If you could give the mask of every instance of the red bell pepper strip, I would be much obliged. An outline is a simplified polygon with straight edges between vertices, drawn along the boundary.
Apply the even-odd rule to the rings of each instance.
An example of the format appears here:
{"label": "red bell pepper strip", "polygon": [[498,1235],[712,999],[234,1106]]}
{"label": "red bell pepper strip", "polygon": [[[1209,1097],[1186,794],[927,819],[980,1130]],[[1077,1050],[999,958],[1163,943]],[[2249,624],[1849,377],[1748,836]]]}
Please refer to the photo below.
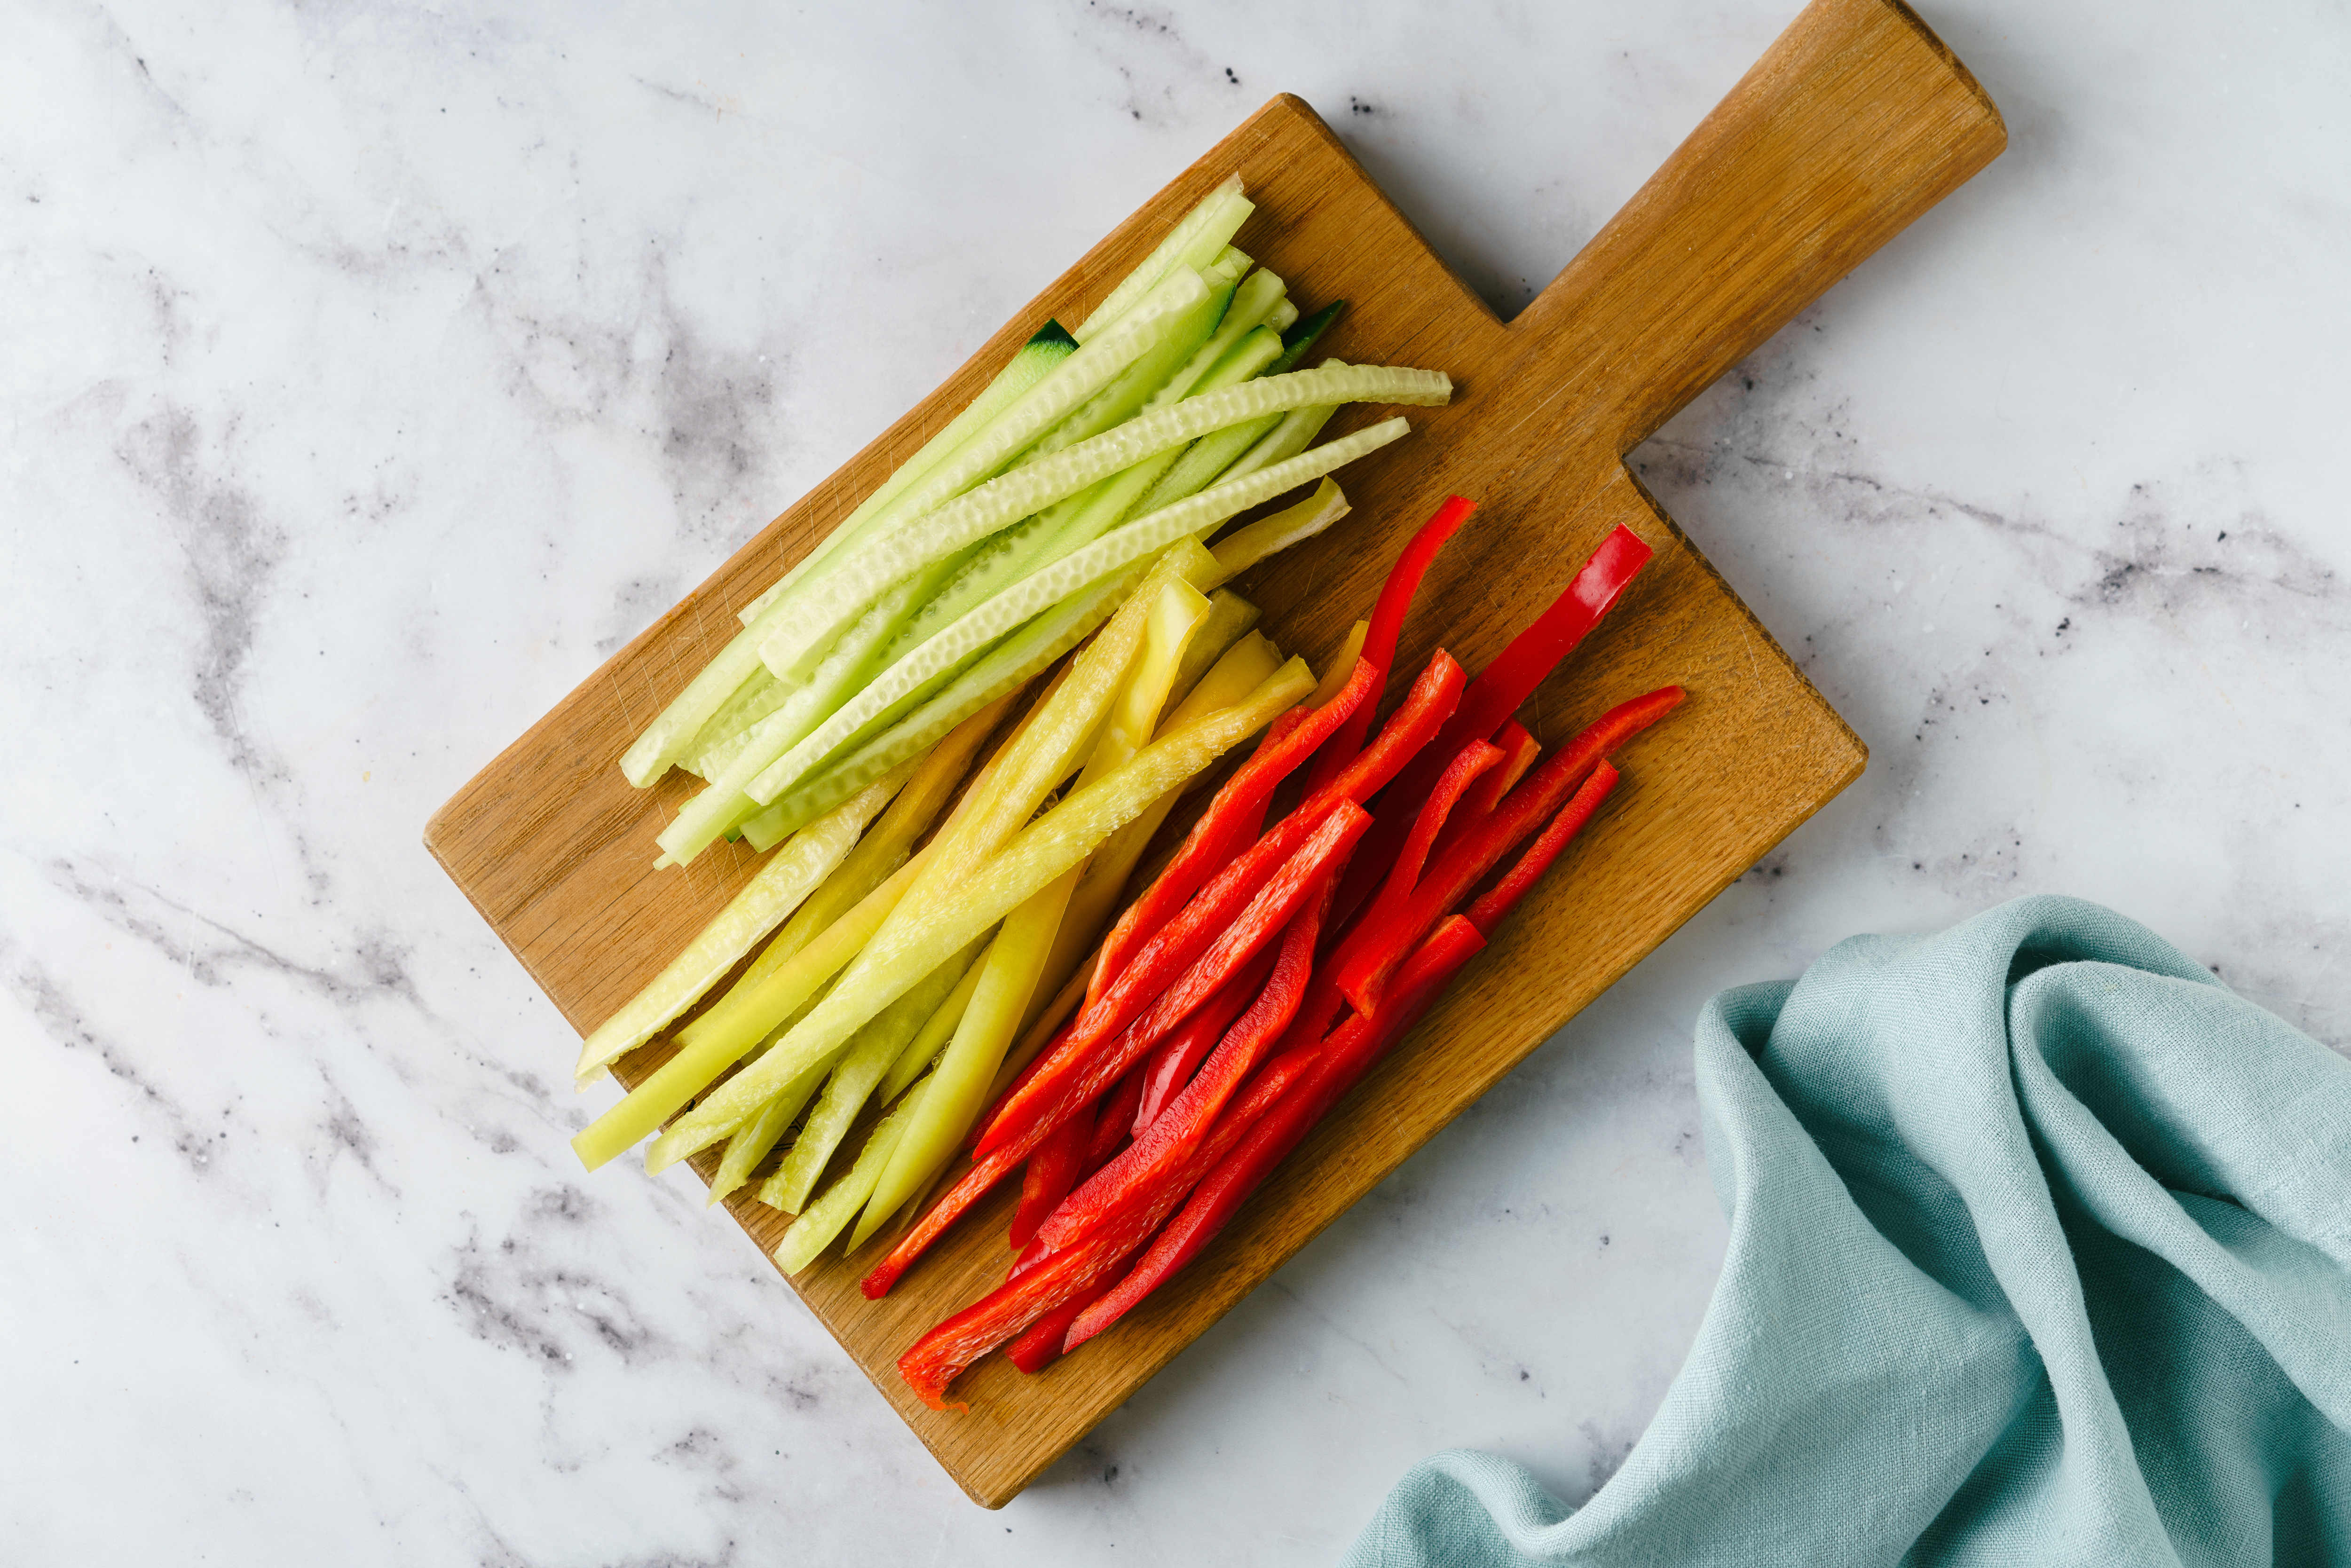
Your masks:
{"label": "red bell pepper strip", "polygon": [[942,1196],[881,1262],[861,1281],[861,1291],[868,1299],[881,1299],[936,1238],[1031,1155],[1036,1146],[1034,1143],[1001,1151],[979,1160]]}
{"label": "red bell pepper strip", "polygon": [[1135,1071],[1128,1072],[1102,1101],[1080,1167],[1080,1180],[1089,1177],[1119,1153],[1130,1137],[1144,1085],[1141,1071]]}
{"label": "red bell pepper strip", "polygon": [[[1311,831],[1229,918],[1195,919],[1195,912],[1209,903],[1207,891],[1161,934],[1151,941],[1094,1008],[1089,1008],[1047,1066],[1011,1101],[976,1146],[983,1155],[1019,1139],[1032,1127],[1050,1124],[1097,1096],[1277,936],[1316,888],[1324,869],[1344,856],[1371,824],[1366,813],[1342,799],[1317,820],[1308,819]],[[1255,883],[1263,874],[1249,867],[1259,852],[1254,849],[1229,869]],[[1283,841],[1295,814],[1261,840],[1261,846]],[[1088,1037],[1086,1022],[1099,1014],[1102,1031]],[[1107,1032],[1125,1023],[1120,1035]]]}
{"label": "red bell pepper strip", "polygon": [[1106,1234],[1086,1246],[1050,1255],[1037,1266],[934,1327],[899,1359],[900,1373],[921,1398],[934,1409],[968,1409],[963,1405],[948,1406],[944,1398],[947,1386],[966,1367],[1050,1312],[1110,1277],[1148,1234],[1146,1230]]}
{"label": "red bell pepper strip", "polygon": [[1510,849],[1552,815],[1605,753],[1663,716],[1682,699],[1682,689],[1671,685],[1618,706],[1582,733],[1567,747],[1541,764],[1479,824],[1430,867],[1402,905],[1386,912],[1384,920],[1361,922],[1332,957],[1329,971],[1342,993],[1364,1014],[1376,1012],[1385,981],[1428,930],[1470,892]]}
{"label": "red bell pepper strip", "polygon": [[1035,1235],[1048,1248],[1073,1246],[1197,1152],[1232,1095],[1290,1025],[1305,989],[1335,879],[1327,879],[1322,894],[1304,907],[1287,928],[1273,972],[1258,998],[1217,1047],[1215,1054],[1159,1119],[1138,1131],[1134,1144],[1082,1183],[1042,1224]]}
{"label": "red bell pepper strip", "polygon": [[1451,813],[1429,853],[1439,856],[1473,826],[1490,813],[1502,798],[1517,784],[1541,754],[1541,746],[1516,719],[1505,723],[1492,742],[1505,753],[1501,763],[1479,778]]}
{"label": "red bell pepper strip", "polygon": [[[1394,783],[1394,800],[1416,802],[1424,798],[1444,766],[1469,738],[1489,738],[1602,617],[1654,553],[1637,536],[1620,525],[1604,539],[1552,605],[1512,640],[1464,692],[1461,704],[1435,741]],[[1381,823],[1356,861],[1356,872],[1342,886],[1338,906],[1343,917],[1355,911],[1375,885],[1367,868],[1390,862],[1408,824],[1393,811],[1383,811]]]}
{"label": "red bell pepper strip", "polygon": [[1469,787],[1505,758],[1502,749],[1483,740],[1472,740],[1458,752],[1421,805],[1395,862],[1364,918],[1366,925],[1392,921],[1418,882],[1434,841]]}
{"label": "red bell pepper strip", "polygon": [[[1353,1017],[1318,1051],[1313,1071],[1266,1113],[1196,1182],[1182,1211],[1161,1231],[1125,1278],[1076,1319],[1064,1343],[1065,1354],[1110,1326],[1205,1248],[1264,1178],[1353,1083],[1412,1026],[1463,965],[1485,945],[1470,922],[1456,917],[1432,935],[1399,976],[1393,1006],[1378,1018]],[[1105,1234],[1123,1235],[1128,1228],[1121,1224]],[[1268,1071],[1289,1059],[1276,1058]]]}
{"label": "red bell pepper strip", "polygon": [[1604,758],[1514,866],[1496,886],[1472,903],[1465,915],[1489,938],[1578,831],[1588,822],[1618,780],[1618,771]]}
{"label": "red bell pepper strip", "polygon": [[[1450,497],[1413,536],[1392,566],[1368,622],[1360,659],[1384,671],[1392,666],[1403,625],[1420,582],[1442,548],[1474,511],[1476,504],[1458,496]],[[1360,751],[1378,699],[1374,698],[1350,716],[1318,758],[1308,786],[1310,794],[1330,784]]]}
{"label": "red bell pepper strip", "polygon": [[1115,1272],[1114,1269],[1097,1283],[1040,1317],[1006,1347],[1007,1356],[1019,1371],[1032,1375],[1061,1357],[1062,1343],[1071,1323],[1082,1310],[1113,1287]]}
{"label": "red bell pepper strip", "polygon": [[1017,1280],[1050,1259],[1089,1247],[1099,1234],[1148,1236],[1186,1197],[1202,1178],[1238,1146],[1251,1126],[1311,1075],[1324,1053],[1320,1048],[1295,1052],[1269,1063],[1234,1098],[1198,1148],[1182,1164],[1140,1192],[1135,1201],[1123,1206],[1085,1239],[1068,1248],[1052,1248],[1040,1239],[1033,1240],[1014,1261],[1007,1281]]}
{"label": "red bell pepper strip", "polygon": [[1208,1002],[1188,1018],[1156,1048],[1143,1070],[1144,1089],[1136,1106],[1132,1129],[1137,1137],[1183,1089],[1238,1016],[1259,995],[1281,949],[1268,947],[1233,977]]}
{"label": "red bell pepper strip", "polygon": [[1374,704],[1384,674],[1381,665],[1360,659],[1353,674],[1329,703],[1311,710],[1294,709],[1277,719],[1267,738],[1217,792],[1161,875],[1123,914],[1102,943],[1087,998],[1090,1006],[1123,970],[1137,947],[1175,916],[1191,896],[1222,871],[1260,831],[1264,812],[1276,787],[1311,756],[1345,719]]}
{"label": "red bell pepper strip", "polygon": [[1029,1160],[1023,1178],[1019,1200],[1008,1229],[1008,1243],[1016,1252],[1026,1246],[1043,1219],[1053,1212],[1081,1177],[1081,1166],[1095,1129],[1094,1117],[1082,1112],[1061,1124],[1041,1143]]}

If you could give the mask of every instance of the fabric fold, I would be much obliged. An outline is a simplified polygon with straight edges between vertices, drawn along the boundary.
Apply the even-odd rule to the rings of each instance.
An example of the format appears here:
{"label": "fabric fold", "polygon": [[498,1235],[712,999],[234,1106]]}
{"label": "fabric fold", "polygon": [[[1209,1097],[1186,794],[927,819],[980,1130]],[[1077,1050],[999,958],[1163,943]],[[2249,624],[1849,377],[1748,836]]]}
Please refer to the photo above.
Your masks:
{"label": "fabric fold", "polygon": [[1613,1479],[1580,1511],[1558,1505],[1517,1465],[1463,1450],[1436,1456],[1400,1481],[1348,1559],[1368,1564],[2219,1563],[2351,1562],[2351,1062],[2239,997],[2142,925],[2082,900],[2020,899],[1928,938],[1853,937],[1794,981],[1733,989],[1709,1003],[1697,1030],[1697,1077],[1709,1166],[1732,1230],[1723,1273],[1691,1353],[1647,1431]]}

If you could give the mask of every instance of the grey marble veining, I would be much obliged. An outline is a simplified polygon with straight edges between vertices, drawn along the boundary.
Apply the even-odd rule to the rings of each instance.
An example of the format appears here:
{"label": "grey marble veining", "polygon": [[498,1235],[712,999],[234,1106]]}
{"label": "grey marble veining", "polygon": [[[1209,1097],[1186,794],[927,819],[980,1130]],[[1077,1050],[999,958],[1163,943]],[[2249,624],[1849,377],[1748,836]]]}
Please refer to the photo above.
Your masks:
{"label": "grey marble veining", "polygon": [[2098,897],[2157,926],[2248,994],[2339,1049],[2349,1043],[2351,540],[2342,490],[2351,27],[2338,8],[1928,6],[2006,112],[2011,149],[1634,455],[1643,476],[1873,748],[1870,771],[997,1515],[971,1508],[685,1174],[579,1173],[566,1140],[610,1095],[569,1092],[570,1036],[417,845],[430,810],[604,657],[929,386],[1084,246],[1275,90],[1311,100],[1476,288],[1507,314],[1528,301],[1770,42],[1792,7],[1686,0],[1649,5],[860,7],[790,13],[725,0],[642,16],[546,5],[172,7],[18,0],[0,70],[0,710],[17,753],[0,792],[0,1040],[21,1111],[6,1169],[0,1513],[10,1561],[598,1563],[1329,1561],[1409,1462],[1454,1443],[1520,1457],[1571,1501],[1602,1485],[1637,1437],[1695,1333],[1723,1247],[1687,1064],[1695,1010],[1720,986],[1787,974],[1855,930],[1928,930],[2028,889]]}

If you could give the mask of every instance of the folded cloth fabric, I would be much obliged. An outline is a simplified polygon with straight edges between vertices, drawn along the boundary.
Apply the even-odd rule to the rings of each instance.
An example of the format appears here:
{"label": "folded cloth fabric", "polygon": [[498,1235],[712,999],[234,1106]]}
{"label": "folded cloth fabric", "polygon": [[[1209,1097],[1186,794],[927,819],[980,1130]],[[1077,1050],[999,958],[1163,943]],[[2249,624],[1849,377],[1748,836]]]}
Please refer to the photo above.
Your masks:
{"label": "folded cloth fabric", "polygon": [[1792,983],[1749,987],[1715,998],[1698,1030],[1697,1077],[1710,1166],[1732,1225],[1726,1267],[1689,1359],[1627,1461],[1586,1506],[1570,1513],[1515,1464],[1464,1450],[1437,1456],[1402,1479],[1351,1553],[1350,1564],[2351,1563],[2351,1063],[2244,999],[2139,925],[2083,901],[2041,896],[2008,904],[1932,938],[1854,937]]}

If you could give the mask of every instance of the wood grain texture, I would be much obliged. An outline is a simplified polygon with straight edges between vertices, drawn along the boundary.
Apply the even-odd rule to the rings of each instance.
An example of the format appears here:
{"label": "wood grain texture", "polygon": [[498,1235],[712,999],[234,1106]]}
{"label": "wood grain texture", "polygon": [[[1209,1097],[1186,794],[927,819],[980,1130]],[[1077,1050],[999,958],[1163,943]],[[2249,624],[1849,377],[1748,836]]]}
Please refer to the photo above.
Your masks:
{"label": "wood grain texture", "polygon": [[[1432,571],[1404,639],[1408,669],[1438,641],[1474,669],[1545,605],[1610,528],[1625,523],[1658,552],[1611,617],[1538,695],[1538,734],[1555,742],[1627,695],[1677,681],[1692,695],[1669,721],[1623,751],[1625,780],[1593,824],[1421,1026],[1282,1167],[1188,1273],[1084,1351],[1030,1378],[992,1356],[956,1385],[968,1415],[928,1411],[897,1377],[893,1361],[926,1327],[1001,1281],[1011,1192],[959,1228],[883,1302],[858,1293],[859,1267],[836,1260],[812,1267],[792,1285],[967,1492],[991,1508],[1008,1500],[1268,1274],[1860,772],[1865,750],[1621,463],[1622,455],[1893,235],[1999,152],[2005,135],[1989,98],[1906,6],[1882,0],[1817,0],[1643,189],[1517,321],[1505,326],[1443,264],[1305,104],[1289,96],[1271,101],[1038,296],[937,391],[769,527],[469,782],[428,825],[427,846],[570,1022],[584,1032],[638,989],[743,884],[756,858],[722,843],[684,872],[653,872],[653,838],[693,783],[676,775],[649,791],[630,789],[614,763],[628,742],[736,628],[735,614],[969,399],[1045,317],[1077,321],[1215,182],[1238,170],[1259,208],[1236,242],[1285,279],[1302,306],[1350,301],[1326,348],[1340,359],[1442,368],[1459,387],[1449,408],[1410,411],[1416,432],[1340,475],[1357,511],[1340,528],[1240,580],[1277,642],[1321,665],[1369,602],[1404,538],[1451,491],[1479,498],[1481,509]],[[729,1207],[760,1247],[772,1250],[789,1221],[742,1195]],[[667,1055],[660,1040],[621,1063],[632,1083]],[[1389,411],[1346,413],[1334,433]]]}

